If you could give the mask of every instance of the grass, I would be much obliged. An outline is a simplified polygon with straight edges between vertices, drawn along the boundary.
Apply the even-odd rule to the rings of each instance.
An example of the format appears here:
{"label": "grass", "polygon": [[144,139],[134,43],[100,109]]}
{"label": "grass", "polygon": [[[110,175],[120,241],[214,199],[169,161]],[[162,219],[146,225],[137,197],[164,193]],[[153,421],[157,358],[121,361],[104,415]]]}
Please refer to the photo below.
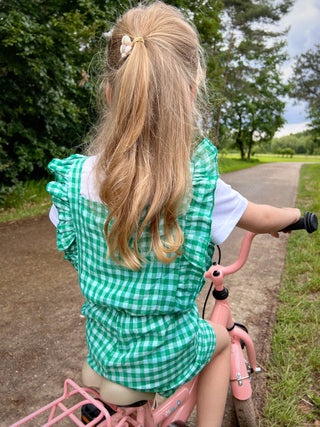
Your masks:
{"label": "grass", "polygon": [[241,160],[238,154],[234,153],[231,153],[226,155],[220,155],[218,159],[220,173],[225,173],[246,168],[256,166],[263,163],[282,162],[320,162],[320,156],[299,155],[295,155],[291,158],[292,157],[284,157],[280,155],[264,154],[257,154],[249,160]]}
{"label": "grass", "polygon": [[[320,231],[310,235],[303,231],[292,232],[288,242],[286,262],[279,297],[279,304],[272,342],[272,357],[269,364],[268,392],[264,414],[264,426],[303,426],[320,425],[315,423],[320,420],[320,337],[319,333],[320,315]],[[308,210],[320,214],[320,165],[309,165],[302,168],[296,205],[304,212]]]}
{"label": "grass", "polygon": [[219,170],[220,173],[226,173],[243,169],[251,167],[256,166],[262,163],[259,159],[246,160],[242,160],[238,158],[229,156],[219,156],[218,158]]}
{"label": "grass", "polygon": [[264,163],[268,162],[320,162],[320,156],[306,155],[295,155],[292,157],[285,156],[287,157],[285,157],[281,155],[261,154],[255,154],[254,158],[259,160],[259,161]]}
{"label": "grass", "polygon": [[49,195],[46,191],[46,185],[49,179],[43,179],[38,181],[29,181],[23,184],[19,184],[11,189],[7,189],[5,194],[1,194],[0,222],[4,222],[16,220],[27,217],[34,216],[48,212],[49,208],[51,205],[51,199]]}

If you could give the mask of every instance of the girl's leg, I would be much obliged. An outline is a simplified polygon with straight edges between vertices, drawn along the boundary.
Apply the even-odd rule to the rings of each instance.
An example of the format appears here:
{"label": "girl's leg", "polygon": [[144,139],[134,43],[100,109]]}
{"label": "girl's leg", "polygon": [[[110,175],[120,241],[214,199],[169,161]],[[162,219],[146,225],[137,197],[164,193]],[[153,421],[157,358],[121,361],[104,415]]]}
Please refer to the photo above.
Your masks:
{"label": "girl's leg", "polygon": [[231,344],[230,337],[225,327],[209,322],[214,329],[216,336],[216,347],[213,355],[210,361],[202,370],[199,375],[197,390],[197,427],[221,427],[223,418],[228,389],[230,374],[230,362]]}

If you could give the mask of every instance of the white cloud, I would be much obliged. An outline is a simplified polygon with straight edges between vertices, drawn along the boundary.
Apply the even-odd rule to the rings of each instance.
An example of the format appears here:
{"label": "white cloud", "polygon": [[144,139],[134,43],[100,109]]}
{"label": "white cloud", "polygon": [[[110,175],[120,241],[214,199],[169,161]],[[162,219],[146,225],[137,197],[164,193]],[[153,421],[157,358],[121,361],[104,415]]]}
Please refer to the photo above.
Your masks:
{"label": "white cloud", "polygon": [[293,124],[287,124],[285,125],[279,130],[275,133],[275,137],[280,137],[291,134],[302,132],[308,129],[308,122],[303,122],[305,123]]}

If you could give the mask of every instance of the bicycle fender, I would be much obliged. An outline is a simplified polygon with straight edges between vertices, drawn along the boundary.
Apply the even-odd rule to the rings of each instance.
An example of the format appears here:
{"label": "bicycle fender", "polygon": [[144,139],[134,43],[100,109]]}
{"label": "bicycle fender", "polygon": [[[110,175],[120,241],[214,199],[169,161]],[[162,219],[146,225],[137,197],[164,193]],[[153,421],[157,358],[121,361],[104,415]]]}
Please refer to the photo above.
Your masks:
{"label": "bicycle fender", "polygon": [[248,357],[248,359],[251,369],[252,367],[253,372],[255,372],[256,368],[256,354],[255,350],[254,345],[251,338],[247,332],[237,326],[235,326],[234,330],[233,330],[231,335],[235,337],[239,340],[242,340],[245,344]]}

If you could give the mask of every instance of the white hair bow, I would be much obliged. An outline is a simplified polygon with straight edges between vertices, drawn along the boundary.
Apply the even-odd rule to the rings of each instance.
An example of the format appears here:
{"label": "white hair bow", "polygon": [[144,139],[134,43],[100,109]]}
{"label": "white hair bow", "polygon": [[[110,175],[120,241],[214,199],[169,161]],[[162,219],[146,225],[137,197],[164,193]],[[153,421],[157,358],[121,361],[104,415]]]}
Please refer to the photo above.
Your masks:
{"label": "white hair bow", "polygon": [[120,49],[121,57],[123,58],[127,57],[132,49],[132,42],[129,36],[128,35],[124,35],[122,38]]}
{"label": "white hair bow", "polygon": [[127,35],[124,35],[122,38],[120,49],[121,57],[124,58],[128,56],[132,49],[136,42],[142,42],[144,45],[144,41],[143,37],[135,37],[132,42],[131,38]]}

